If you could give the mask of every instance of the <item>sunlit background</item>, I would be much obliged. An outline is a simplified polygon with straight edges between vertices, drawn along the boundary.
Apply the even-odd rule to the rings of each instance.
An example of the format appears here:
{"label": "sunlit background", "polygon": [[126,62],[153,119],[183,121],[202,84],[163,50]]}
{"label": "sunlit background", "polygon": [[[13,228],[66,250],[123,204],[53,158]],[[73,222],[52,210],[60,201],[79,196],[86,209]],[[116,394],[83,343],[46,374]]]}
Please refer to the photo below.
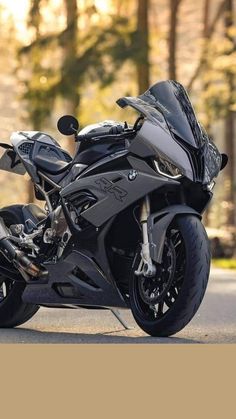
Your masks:
{"label": "sunlit background", "polygon": [[[130,111],[120,110],[114,102],[122,95],[136,95],[158,80],[177,79],[187,88],[196,109],[199,118],[220,148],[229,154],[230,162],[226,171],[218,180],[214,200],[204,218],[212,235],[216,234],[231,243],[233,238],[236,216],[236,176],[235,172],[236,140],[235,114],[236,110],[235,84],[236,64],[236,0],[127,0],[0,0],[0,118],[1,140],[8,141],[11,131],[27,129],[47,131],[59,139],[62,145],[73,153],[73,144],[62,138],[56,130],[56,120],[64,113],[73,113],[79,118],[81,126],[107,119],[127,120],[132,123],[136,115]],[[1,192],[0,205],[32,200],[32,189],[27,178],[0,172]]]}

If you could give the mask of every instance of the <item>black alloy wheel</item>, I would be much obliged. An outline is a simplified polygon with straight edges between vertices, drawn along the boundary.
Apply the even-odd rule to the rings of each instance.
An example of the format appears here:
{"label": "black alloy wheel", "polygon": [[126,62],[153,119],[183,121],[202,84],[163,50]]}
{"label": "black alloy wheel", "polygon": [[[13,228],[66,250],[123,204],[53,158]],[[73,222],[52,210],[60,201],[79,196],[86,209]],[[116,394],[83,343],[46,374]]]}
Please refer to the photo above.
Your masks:
{"label": "black alloy wheel", "polygon": [[204,228],[201,222],[197,217],[190,215],[182,215],[175,218],[167,232],[163,252],[162,264],[156,264],[156,273],[153,277],[137,276],[135,272],[139,266],[141,257],[139,248],[134,259],[133,268],[133,273],[130,279],[129,294],[132,313],[138,325],[147,333],[153,336],[169,336],[177,332],[187,325],[198,309],[200,305],[205,292],[209,276],[210,262],[210,253],[209,242]]}

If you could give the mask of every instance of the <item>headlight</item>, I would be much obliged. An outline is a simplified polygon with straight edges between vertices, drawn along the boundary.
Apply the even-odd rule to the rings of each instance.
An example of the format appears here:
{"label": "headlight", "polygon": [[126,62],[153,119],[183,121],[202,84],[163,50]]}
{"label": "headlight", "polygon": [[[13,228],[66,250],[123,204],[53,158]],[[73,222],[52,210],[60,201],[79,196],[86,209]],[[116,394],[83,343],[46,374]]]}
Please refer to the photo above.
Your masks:
{"label": "headlight", "polygon": [[180,169],[173,164],[166,160],[161,157],[158,156],[158,159],[154,161],[155,166],[158,173],[165,176],[169,178],[176,179],[182,177],[182,173],[181,173]]}

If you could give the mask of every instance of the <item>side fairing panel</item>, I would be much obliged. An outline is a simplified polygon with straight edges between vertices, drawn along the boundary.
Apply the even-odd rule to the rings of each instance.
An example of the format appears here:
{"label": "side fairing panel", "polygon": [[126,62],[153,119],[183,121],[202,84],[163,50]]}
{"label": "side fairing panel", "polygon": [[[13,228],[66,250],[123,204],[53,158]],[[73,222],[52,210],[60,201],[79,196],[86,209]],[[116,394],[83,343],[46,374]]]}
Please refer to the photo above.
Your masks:
{"label": "side fairing panel", "polygon": [[168,185],[178,185],[178,182],[162,177],[161,177],[144,162],[132,157],[128,157],[129,162],[137,173],[136,179],[129,180],[130,170],[125,170],[113,172],[109,172],[101,173],[76,180],[61,191],[61,196],[65,201],[78,191],[88,191],[96,197],[97,202],[83,212],[81,216],[93,225],[99,227],[115,215],[119,213],[133,203],[147,194],[161,187],[168,187]]}

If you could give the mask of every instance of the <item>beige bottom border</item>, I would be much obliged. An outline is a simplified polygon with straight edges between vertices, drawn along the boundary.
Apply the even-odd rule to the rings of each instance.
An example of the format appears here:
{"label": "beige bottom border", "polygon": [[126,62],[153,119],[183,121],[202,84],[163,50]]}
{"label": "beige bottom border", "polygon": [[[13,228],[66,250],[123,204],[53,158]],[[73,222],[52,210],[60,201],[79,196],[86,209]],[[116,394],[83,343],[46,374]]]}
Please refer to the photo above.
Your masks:
{"label": "beige bottom border", "polygon": [[0,346],[0,395],[1,399],[0,410],[0,418],[56,418],[73,416],[77,418],[174,418],[235,418],[236,345],[104,345],[4,345]]}

